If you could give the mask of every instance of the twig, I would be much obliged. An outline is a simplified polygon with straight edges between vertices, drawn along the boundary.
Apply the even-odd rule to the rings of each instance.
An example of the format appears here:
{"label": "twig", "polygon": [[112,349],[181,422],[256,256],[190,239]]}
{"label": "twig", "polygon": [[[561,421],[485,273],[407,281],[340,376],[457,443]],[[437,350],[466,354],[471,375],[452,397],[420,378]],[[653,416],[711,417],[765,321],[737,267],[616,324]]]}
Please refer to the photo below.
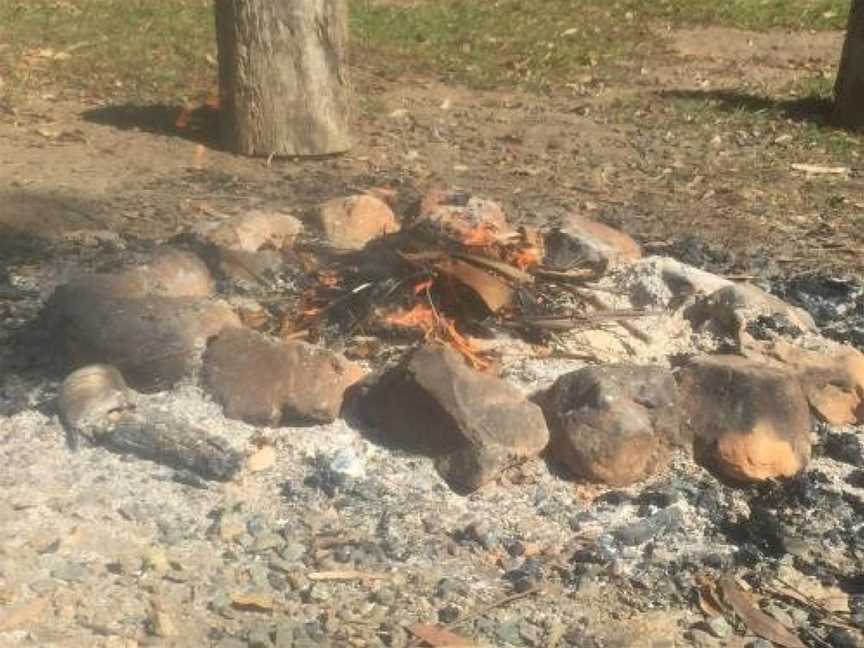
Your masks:
{"label": "twig", "polygon": [[[513,594],[497,600],[491,603],[481,607],[473,612],[451,623],[441,626],[443,630],[452,630],[456,628],[480,617],[492,610],[506,605],[520,599],[528,597],[541,591],[541,587],[537,586],[519,593]],[[419,646],[423,643],[424,639],[416,639],[406,644],[406,648],[413,648]]]}

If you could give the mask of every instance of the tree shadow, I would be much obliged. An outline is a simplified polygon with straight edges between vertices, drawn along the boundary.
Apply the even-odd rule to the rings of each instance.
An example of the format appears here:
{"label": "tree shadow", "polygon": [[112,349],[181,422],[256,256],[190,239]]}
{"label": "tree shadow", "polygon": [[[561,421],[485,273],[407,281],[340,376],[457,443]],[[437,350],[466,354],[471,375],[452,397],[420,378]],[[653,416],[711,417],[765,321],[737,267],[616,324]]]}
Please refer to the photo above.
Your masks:
{"label": "tree shadow", "polygon": [[663,99],[679,99],[706,102],[713,102],[722,110],[730,113],[735,112],[764,113],[776,115],[798,122],[810,123],[820,127],[834,127],[831,121],[833,101],[827,98],[814,95],[792,99],[780,99],[735,91],[723,90],[665,90],[658,93]]}
{"label": "tree shadow", "polygon": [[[148,133],[181,138],[216,149],[220,149],[219,138],[218,111],[205,104],[185,113],[182,107],[162,104],[154,104],[140,105],[128,103],[102,107],[84,111],[80,116],[87,122],[114,127],[120,130],[136,130]],[[178,120],[187,122],[185,126],[178,126]]]}

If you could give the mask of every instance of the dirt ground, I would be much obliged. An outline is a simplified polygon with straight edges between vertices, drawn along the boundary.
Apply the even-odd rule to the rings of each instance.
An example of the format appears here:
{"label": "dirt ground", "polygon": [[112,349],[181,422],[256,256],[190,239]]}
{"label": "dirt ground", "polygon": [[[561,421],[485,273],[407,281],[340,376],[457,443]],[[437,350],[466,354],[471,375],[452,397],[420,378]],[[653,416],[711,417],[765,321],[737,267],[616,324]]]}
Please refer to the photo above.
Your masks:
{"label": "dirt ground", "polygon": [[[176,108],[156,105],[83,105],[43,93],[0,114],[0,225],[12,232],[26,232],[50,241],[99,231],[157,240],[179,232],[211,211],[232,212],[263,203],[302,212],[321,200],[356,188],[385,184],[422,189],[435,184],[456,184],[504,202],[516,221],[545,221],[572,210],[590,213],[634,234],[653,251],[694,236],[747,269],[784,273],[819,268],[830,272],[862,270],[864,202],[856,139],[822,127],[825,106],[815,100],[795,98],[805,83],[833,73],[842,43],[840,33],[750,33],[713,27],[670,32],[666,47],[573,79],[567,88],[543,95],[511,90],[481,91],[444,85],[432,78],[383,78],[368,68],[354,70],[358,99],[354,150],[347,156],[317,161],[239,159],[216,149],[205,128],[181,133],[172,127]],[[812,174],[792,169],[796,163],[848,168],[848,172]],[[4,245],[3,254],[14,263],[15,251]]]}

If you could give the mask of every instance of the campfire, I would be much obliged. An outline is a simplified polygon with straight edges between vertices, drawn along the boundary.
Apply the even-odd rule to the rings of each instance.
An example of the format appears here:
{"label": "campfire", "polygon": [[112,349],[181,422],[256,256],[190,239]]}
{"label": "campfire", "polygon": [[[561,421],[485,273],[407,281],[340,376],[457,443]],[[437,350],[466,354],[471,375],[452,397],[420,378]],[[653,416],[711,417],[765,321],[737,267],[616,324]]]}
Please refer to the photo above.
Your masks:
{"label": "campfire", "polygon": [[299,307],[282,316],[277,333],[282,338],[320,341],[350,334],[376,334],[391,339],[407,338],[446,343],[461,354],[474,369],[487,370],[495,364],[483,342],[499,331],[519,334],[531,342],[547,342],[556,334],[592,322],[622,320],[642,314],[636,311],[616,311],[603,308],[592,291],[591,281],[600,277],[605,269],[576,254],[563,255],[557,247],[547,252],[541,232],[525,226],[512,227],[496,204],[456,191],[437,193],[435,202],[425,201],[417,218],[400,231],[377,238],[360,250],[345,252],[308,244],[303,251],[312,262],[311,281],[301,295]]}

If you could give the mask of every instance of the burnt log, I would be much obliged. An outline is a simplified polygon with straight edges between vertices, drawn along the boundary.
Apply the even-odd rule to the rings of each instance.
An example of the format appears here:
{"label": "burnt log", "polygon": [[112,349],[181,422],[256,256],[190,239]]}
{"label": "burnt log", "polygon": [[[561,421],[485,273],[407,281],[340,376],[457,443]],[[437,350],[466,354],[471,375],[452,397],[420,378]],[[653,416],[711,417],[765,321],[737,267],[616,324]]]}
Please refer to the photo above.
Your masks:
{"label": "burnt log", "polygon": [[222,143],[229,151],[251,156],[318,156],[344,152],[350,148],[349,128],[351,96],[347,63],[348,17],[346,0],[216,0],[215,6],[220,88],[220,115]]}
{"label": "burnt log", "polygon": [[124,418],[95,440],[98,444],[113,452],[128,454],[182,471],[188,471],[208,480],[227,481],[233,478],[243,466],[243,455],[226,441],[196,426],[167,417],[134,416]]}

